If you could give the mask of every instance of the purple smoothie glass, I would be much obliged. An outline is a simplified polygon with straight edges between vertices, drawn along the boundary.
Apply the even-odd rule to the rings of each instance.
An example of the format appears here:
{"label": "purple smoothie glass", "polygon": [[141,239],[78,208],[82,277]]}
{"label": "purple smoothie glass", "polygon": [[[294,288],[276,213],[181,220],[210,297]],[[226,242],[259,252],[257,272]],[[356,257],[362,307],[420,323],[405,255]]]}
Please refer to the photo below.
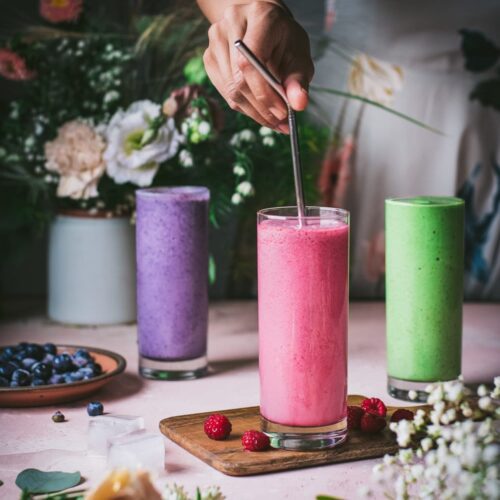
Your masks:
{"label": "purple smoothie glass", "polygon": [[137,308],[139,359],[139,372],[146,378],[169,380],[197,378],[205,374],[207,369],[208,273],[208,217],[209,191],[206,187],[185,186],[181,187],[161,187],[136,190],[137,216],[136,224],[137,262]]}

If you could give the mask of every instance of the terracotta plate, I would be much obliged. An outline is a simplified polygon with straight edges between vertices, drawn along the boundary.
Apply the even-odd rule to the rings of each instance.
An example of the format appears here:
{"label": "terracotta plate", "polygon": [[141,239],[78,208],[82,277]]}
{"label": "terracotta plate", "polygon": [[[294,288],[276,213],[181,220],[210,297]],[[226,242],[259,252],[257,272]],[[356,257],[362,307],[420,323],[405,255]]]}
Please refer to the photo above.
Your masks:
{"label": "terracotta plate", "polygon": [[67,402],[85,398],[99,389],[125,370],[126,362],[122,356],[116,353],[106,350],[83,346],[58,345],[57,348],[58,353],[67,352],[71,354],[79,349],[87,349],[93,358],[102,366],[103,372],[102,374],[91,379],[64,384],[56,384],[52,385],[31,387],[31,386],[14,388],[4,387],[0,387],[0,407],[28,407],[50,405],[58,403]]}

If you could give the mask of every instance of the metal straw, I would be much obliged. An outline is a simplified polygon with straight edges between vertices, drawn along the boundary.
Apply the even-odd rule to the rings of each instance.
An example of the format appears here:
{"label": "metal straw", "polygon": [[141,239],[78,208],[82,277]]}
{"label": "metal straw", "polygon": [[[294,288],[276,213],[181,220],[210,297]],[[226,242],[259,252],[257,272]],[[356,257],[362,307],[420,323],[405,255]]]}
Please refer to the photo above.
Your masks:
{"label": "metal straw", "polygon": [[242,40],[238,40],[233,44],[240,52],[254,67],[281,97],[287,106],[288,116],[288,120],[290,131],[290,138],[296,197],[299,221],[302,226],[302,219],[306,214],[305,203],[303,189],[302,170],[301,165],[298,136],[295,111],[291,107],[281,83],[261,62],[245,44]]}

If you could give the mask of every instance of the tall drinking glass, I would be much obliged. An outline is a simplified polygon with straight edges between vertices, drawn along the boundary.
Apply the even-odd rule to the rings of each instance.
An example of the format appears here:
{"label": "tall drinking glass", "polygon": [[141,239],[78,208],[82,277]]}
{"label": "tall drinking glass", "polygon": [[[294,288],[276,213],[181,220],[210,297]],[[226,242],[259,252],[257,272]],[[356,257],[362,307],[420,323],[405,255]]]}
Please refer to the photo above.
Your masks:
{"label": "tall drinking glass", "polygon": [[206,351],[207,341],[208,293],[208,213],[209,191],[206,187],[181,187],[141,189],[136,192],[137,204],[136,238],[137,246],[137,300],[139,359],[140,373],[147,378],[160,379],[186,379],[200,377],[206,372],[207,364]]}
{"label": "tall drinking glass", "polygon": [[425,403],[427,397],[425,387],[432,382],[454,380],[461,374],[461,351],[464,254],[464,201],[453,197],[427,197],[388,199],[385,203],[386,225],[386,300],[387,334],[388,390],[393,397],[407,400],[416,399]]}
{"label": "tall drinking glass", "polygon": [[333,208],[308,207],[304,218],[299,221],[296,207],[268,208],[258,212],[258,277],[260,405],[263,430],[269,435],[272,447],[307,450],[333,447],[346,439],[348,291],[349,215],[347,211]]}

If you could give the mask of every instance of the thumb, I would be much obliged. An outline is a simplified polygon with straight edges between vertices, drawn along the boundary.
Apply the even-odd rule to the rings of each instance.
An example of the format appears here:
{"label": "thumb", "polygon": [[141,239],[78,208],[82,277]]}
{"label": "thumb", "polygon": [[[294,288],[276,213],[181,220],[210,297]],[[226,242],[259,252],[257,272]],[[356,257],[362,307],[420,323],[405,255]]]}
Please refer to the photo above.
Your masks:
{"label": "thumb", "polygon": [[307,107],[309,98],[308,97],[308,82],[303,74],[298,73],[294,73],[287,76],[283,84],[287,98],[292,108],[296,111],[302,111]]}

